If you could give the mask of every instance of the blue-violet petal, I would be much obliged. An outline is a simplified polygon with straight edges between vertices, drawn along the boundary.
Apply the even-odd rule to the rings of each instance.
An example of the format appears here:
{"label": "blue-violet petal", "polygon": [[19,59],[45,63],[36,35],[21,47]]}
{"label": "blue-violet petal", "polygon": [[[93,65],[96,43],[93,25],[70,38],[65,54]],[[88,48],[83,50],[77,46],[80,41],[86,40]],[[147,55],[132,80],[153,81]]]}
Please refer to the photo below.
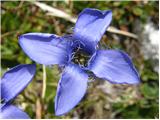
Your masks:
{"label": "blue-violet petal", "polygon": [[62,65],[66,64],[69,58],[69,42],[60,37],[57,36],[53,34],[41,33],[26,33],[28,34],[21,35],[19,38],[19,43],[24,52],[33,60],[38,63],[48,65],[58,64]]}
{"label": "blue-violet petal", "polygon": [[18,108],[12,105],[7,105],[3,107],[0,112],[0,118],[3,119],[30,119],[28,115],[24,112]]}
{"label": "blue-violet petal", "polygon": [[6,103],[18,95],[31,81],[34,76],[36,69],[36,65],[32,64],[22,64],[24,65],[19,65],[13,68],[8,71],[2,76],[1,83],[1,99]]}
{"label": "blue-violet petal", "polygon": [[60,80],[58,85],[57,92],[55,99],[55,112],[57,116],[65,114],[68,112],[78,104],[85,94],[86,92],[87,87],[88,75],[81,69],[80,69],[78,65],[73,64],[69,64],[64,70],[64,72],[63,72]]}
{"label": "blue-violet petal", "polygon": [[97,77],[105,79],[113,83],[121,83],[132,84],[136,84],[140,82],[139,74],[138,73],[133,65],[131,60],[127,54],[119,50],[98,50],[93,56],[89,62],[89,66],[88,67]]}
{"label": "blue-violet petal", "polygon": [[74,37],[79,40],[84,44],[84,48],[87,52],[92,54],[93,53],[95,52],[97,44],[100,40],[105,32],[110,23],[112,19],[112,12],[110,10],[102,11],[96,9],[86,8],[80,14],[76,23],[74,31]]}

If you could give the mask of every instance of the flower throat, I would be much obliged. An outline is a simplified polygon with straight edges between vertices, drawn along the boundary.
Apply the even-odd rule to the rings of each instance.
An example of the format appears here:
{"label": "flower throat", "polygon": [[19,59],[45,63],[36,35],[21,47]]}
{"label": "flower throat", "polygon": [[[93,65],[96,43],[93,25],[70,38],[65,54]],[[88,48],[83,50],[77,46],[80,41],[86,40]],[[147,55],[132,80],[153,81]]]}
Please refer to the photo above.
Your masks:
{"label": "flower throat", "polygon": [[76,49],[75,47],[74,52],[72,56],[72,61],[76,64],[78,64],[83,67],[86,67],[88,63],[88,59],[89,60],[91,56],[86,52],[84,51],[79,47],[77,48]]}

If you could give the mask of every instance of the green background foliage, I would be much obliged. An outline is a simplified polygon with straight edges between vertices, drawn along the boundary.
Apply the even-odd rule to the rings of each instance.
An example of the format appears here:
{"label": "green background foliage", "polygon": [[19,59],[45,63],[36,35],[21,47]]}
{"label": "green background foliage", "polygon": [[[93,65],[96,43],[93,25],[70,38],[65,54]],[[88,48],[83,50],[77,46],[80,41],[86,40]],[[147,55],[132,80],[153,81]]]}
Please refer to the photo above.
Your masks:
{"label": "green background foliage", "polygon": [[[154,71],[152,60],[148,59],[144,59],[144,55],[141,51],[141,39],[137,40],[121,35],[116,35],[118,40],[116,40],[113,33],[106,32],[103,39],[103,47],[105,43],[110,48],[125,50],[132,58],[134,63],[140,74],[141,78],[141,83],[138,85],[115,85],[108,82],[104,82],[102,79],[89,84],[87,93],[79,105],[66,115],[59,117],[54,116],[54,98],[58,81],[60,77],[60,72],[57,66],[50,66],[46,68],[47,78],[47,85],[46,94],[44,99],[41,98],[42,88],[42,80],[43,76],[42,65],[37,64],[37,70],[36,75],[31,83],[12,103],[18,105],[28,113],[31,118],[103,118],[158,118],[158,103],[159,86],[158,83],[158,73]],[[31,2],[7,1],[9,2],[2,2],[1,7],[1,52],[1,66],[2,74],[9,68],[19,64],[25,64],[34,63],[24,53],[18,44],[18,36],[25,33],[32,32],[55,33],[53,34],[64,35],[74,26],[74,24],[64,19],[48,15],[38,7]],[[113,13],[113,19],[111,25],[121,30],[128,31],[136,34],[135,27],[137,27],[135,21],[139,20],[141,25],[144,25],[149,17],[151,17],[151,21],[158,27],[158,13],[159,15],[158,1],[151,1],[145,2],[141,1],[133,2],[128,1],[124,2],[102,1],[54,1],[56,2],[48,1],[43,3],[64,11],[73,16],[77,16],[85,8],[96,8],[102,10],[110,9]]]}

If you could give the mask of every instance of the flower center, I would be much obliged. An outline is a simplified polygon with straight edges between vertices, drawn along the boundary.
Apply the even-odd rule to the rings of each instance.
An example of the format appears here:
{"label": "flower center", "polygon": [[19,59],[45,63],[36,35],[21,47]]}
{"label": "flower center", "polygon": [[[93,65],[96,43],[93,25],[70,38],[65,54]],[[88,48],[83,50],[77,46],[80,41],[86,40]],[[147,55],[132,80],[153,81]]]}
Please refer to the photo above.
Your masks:
{"label": "flower center", "polygon": [[82,67],[86,67],[88,63],[88,59],[89,60],[91,56],[86,52],[79,47],[78,47],[73,50],[72,61],[76,64],[77,64]]}

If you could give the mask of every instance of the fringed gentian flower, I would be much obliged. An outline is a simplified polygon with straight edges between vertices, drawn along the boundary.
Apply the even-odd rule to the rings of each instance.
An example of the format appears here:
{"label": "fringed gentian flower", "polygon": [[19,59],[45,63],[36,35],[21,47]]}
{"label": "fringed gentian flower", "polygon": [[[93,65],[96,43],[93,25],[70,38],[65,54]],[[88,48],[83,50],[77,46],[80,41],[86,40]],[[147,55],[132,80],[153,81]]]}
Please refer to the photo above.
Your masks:
{"label": "fringed gentian flower", "polygon": [[19,65],[11,69],[5,73],[1,79],[0,83],[1,85],[1,102],[0,107],[1,109],[0,114],[0,118],[3,119],[27,119],[30,117],[27,114],[15,106],[13,105],[11,105],[11,101],[28,85],[31,81],[34,75],[36,70],[36,66],[34,65],[24,64],[26,65]]}
{"label": "fringed gentian flower", "polygon": [[[85,94],[87,88],[87,84],[89,80],[89,76],[96,76],[105,80],[107,80],[113,83],[118,83],[135,84],[139,83],[139,76],[131,60],[127,54],[119,50],[103,50],[99,49],[99,45],[98,44],[110,23],[112,18],[112,11],[103,11],[92,9],[87,8],[82,11],[79,16],[74,29],[73,34],[60,37],[53,34],[39,33],[29,33],[19,36],[19,43],[23,50],[30,58],[38,63],[46,65],[51,65],[58,64],[63,70],[61,77],[59,81],[56,95],[55,100],[55,111],[56,115],[62,115],[68,112],[78,104]],[[88,71],[91,71],[88,76]]]}

